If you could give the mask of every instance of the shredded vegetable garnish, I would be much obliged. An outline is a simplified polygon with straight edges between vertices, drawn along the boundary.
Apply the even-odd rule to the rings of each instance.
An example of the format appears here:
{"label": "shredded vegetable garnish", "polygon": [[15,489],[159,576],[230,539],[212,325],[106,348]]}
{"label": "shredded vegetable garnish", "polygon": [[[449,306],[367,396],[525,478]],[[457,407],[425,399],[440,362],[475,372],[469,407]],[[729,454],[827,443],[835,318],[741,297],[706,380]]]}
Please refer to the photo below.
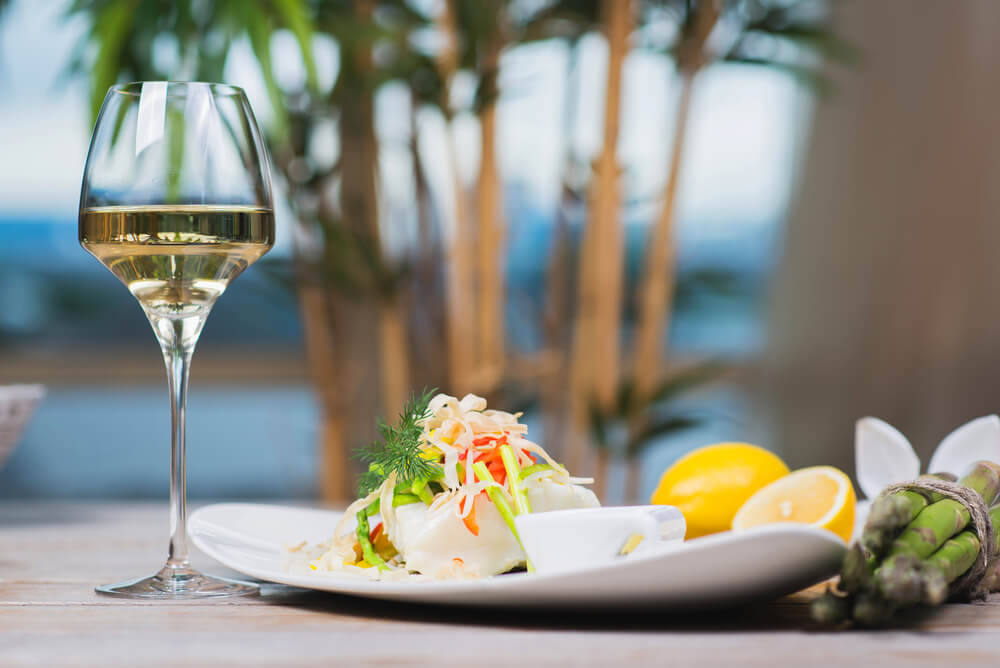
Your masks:
{"label": "shredded vegetable garnish", "polygon": [[307,568],[313,572],[348,572],[378,579],[407,579],[414,575],[451,579],[494,575],[524,566],[531,570],[517,535],[514,518],[518,514],[599,505],[593,493],[578,485],[592,481],[573,477],[539,445],[527,439],[527,426],[519,422],[520,415],[486,408],[486,400],[471,394],[459,399],[442,394],[425,393],[408,403],[395,425],[379,424],[381,440],[360,455],[370,466],[360,484],[360,498],[348,507],[328,544],[301,551],[311,555]]}

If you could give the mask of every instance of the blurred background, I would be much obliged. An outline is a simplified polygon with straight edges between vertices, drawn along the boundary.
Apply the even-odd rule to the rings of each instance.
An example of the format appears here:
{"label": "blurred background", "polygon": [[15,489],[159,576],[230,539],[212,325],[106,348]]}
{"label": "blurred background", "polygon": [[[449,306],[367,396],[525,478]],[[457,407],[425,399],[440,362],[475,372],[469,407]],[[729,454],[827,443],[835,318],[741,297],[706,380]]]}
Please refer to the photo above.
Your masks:
{"label": "blurred background", "polygon": [[793,468],[822,462],[853,470],[853,422],[862,415],[878,415],[901,429],[925,458],[951,427],[996,409],[991,390],[1000,371],[1000,321],[992,300],[1000,227],[993,222],[1000,158],[990,113],[1000,101],[1000,49],[988,28],[1000,21],[1000,5],[988,0],[914,4],[903,0],[258,0],[0,0],[0,382],[45,383],[49,391],[0,473],[0,498],[166,498],[169,416],[161,359],[144,315],[120,283],[77,245],[79,187],[92,124],[107,87],[120,80],[221,80],[245,88],[269,142],[279,206],[276,248],[228,290],[209,319],[194,360],[188,415],[189,493],[194,498],[348,498],[354,491],[352,450],[374,438],[375,415],[393,415],[411,391],[433,386],[455,395],[476,391],[497,407],[524,411],[534,438],[578,472],[598,475],[598,488],[609,501],[646,499],[664,468],[689,449],[719,440],[751,441],[779,452]]}

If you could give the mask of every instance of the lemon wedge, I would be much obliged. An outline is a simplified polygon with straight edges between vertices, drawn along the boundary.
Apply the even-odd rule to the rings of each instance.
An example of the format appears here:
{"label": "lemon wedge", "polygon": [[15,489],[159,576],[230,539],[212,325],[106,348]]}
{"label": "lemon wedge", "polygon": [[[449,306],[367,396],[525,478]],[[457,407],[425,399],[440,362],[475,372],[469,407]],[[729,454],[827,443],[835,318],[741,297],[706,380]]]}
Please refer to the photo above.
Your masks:
{"label": "lemon wedge", "polygon": [[780,522],[796,522],[828,530],[849,542],[853,531],[856,500],[854,488],[848,476],[838,469],[828,466],[816,466],[795,471],[758,490],[739,509],[732,520],[732,528],[736,530]]}

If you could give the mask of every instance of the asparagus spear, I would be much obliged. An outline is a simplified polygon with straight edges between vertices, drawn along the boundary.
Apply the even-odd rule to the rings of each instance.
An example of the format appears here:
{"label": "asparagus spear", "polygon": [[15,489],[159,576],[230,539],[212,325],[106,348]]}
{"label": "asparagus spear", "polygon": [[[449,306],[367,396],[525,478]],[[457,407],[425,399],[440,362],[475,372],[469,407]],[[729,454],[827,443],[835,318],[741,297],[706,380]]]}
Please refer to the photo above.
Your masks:
{"label": "asparagus spear", "polygon": [[[984,549],[974,531],[970,529],[962,532],[950,539],[938,550],[926,560],[923,570],[924,580],[924,602],[933,605],[942,603],[947,597],[949,585],[973,566],[979,555],[980,549]],[[994,543],[991,547],[994,554],[1000,550],[1000,504],[990,510],[990,520],[994,527]],[[987,586],[993,584],[987,580]]]}
{"label": "asparagus spear", "polygon": [[987,589],[992,592],[996,592],[1000,591],[1000,560],[994,566],[985,583]]}
{"label": "asparagus spear", "polygon": [[[969,512],[961,503],[952,499],[942,499],[927,506],[906,526],[893,543],[887,555],[886,560],[905,553],[914,554],[921,558],[925,558],[939,548],[944,541],[964,529],[970,521]],[[980,461],[976,463],[968,473],[959,480],[960,483],[978,493],[988,504],[992,504],[1000,489],[1000,466],[991,462]]]}
{"label": "asparagus spear", "polygon": [[981,547],[978,537],[971,531],[964,531],[949,540],[927,560],[927,565],[922,574],[924,582],[922,587],[923,601],[930,605],[939,605],[947,599],[949,584],[973,565]]}
{"label": "asparagus spear", "polygon": [[[895,540],[880,566],[874,572],[874,582],[886,598],[905,605],[920,602],[924,597],[924,577],[921,572],[920,560],[928,557],[936,551],[950,538],[964,529],[969,524],[970,514],[964,505],[952,499],[943,499],[927,506],[907,525]],[[1000,467],[990,462],[978,462],[959,482],[981,495],[988,503],[992,503],[1000,489]]]}
{"label": "asparagus spear", "polygon": [[[889,495],[880,496],[874,501],[864,528],[860,542],[851,546],[845,556],[842,568],[839,588],[843,591],[854,593],[867,586],[878,564],[878,557],[885,553],[897,534],[911,522],[929,503],[933,503],[942,499],[941,495],[936,493],[926,493],[910,490],[902,490]],[[949,472],[924,475],[920,478],[931,478],[954,482],[958,478]]]}
{"label": "asparagus spear", "polygon": [[[973,566],[982,549],[1000,550],[1000,504],[990,510],[990,519],[995,529],[994,546],[981,546],[975,531],[968,527],[970,520],[968,511],[960,504],[934,494],[893,541],[888,553],[882,560],[860,544],[851,545],[845,557],[839,587],[843,594],[829,590],[812,603],[813,618],[825,623],[836,623],[851,618],[860,625],[875,626],[886,623],[899,608],[916,603],[939,604],[947,597],[950,585]],[[889,532],[887,528],[920,504],[920,500],[905,494],[894,494],[884,497],[874,523],[866,524],[866,533]],[[1000,466],[990,462],[978,462],[960,482],[980,494],[989,503],[993,503],[1000,492]],[[986,584],[1000,589],[1000,565],[997,565]]]}
{"label": "asparagus spear", "polygon": [[826,625],[834,625],[844,622],[850,617],[852,600],[849,595],[838,594],[828,586],[824,594],[812,601],[811,612],[814,619],[819,622]]}
{"label": "asparagus spear", "polygon": [[861,544],[874,555],[881,555],[887,550],[898,531],[915,518],[929,503],[928,497],[920,492],[909,490],[902,490],[886,496],[879,497],[873,502],[862,533]]}
{"label": "asparagus spear", "polygon": [[912,605],[920,602],[924,595],[924,578],[921,557],[911,553],[903,553],[886,560],[876,571],[872,589],[877,589],[885,598],[901,605]]}
{"label": "asparagus spear", "polygon": [[[928,505],[942,499],[940,495],[932,493],[924,493],[913,490],[902,490],[889,495],[877,497],[873,502],[862,533],[861,542],[865,549],[873,555],[880,556],[887,551],[896,535],[908,524]],[[949,473],[938,473],[925,475],[920,478],[933,478],[955,482],[957,477]]]}
{"label": "asparagus spear", "polygon": [[867,587],[871,580],[877,564],[877,559],[863,548],[860,543],[854,543],[849,547],[842,564],[838,588],[842,591],[849,593],[855,593]]}
{"label": "asparagus spear", "polygon": [[[854,619],[861,624],[871,626],[882,625],[900,607],[921,602],[930,605],[939,605],[947,599],[950,584],[971,568],[983,548],[975,532],[970,528],[949,539],[936,551],[925,560],[919,560],[912,554],[899,555],[892,564],[887,564],[878,570],[883,577],[878,586],[862,591],[858,596],[853,613]],[[995,529],[993,550],[1000,549],[1000,506],[996,506],[990,510],[990,520]]]}
{"label": "asparagus spear", "polygon": [[[860,542],[852,545],[845,556],[841,571],[839,589],[846,592],[855,593],[866,587],[871,580],[878,563],[878,557],[886,551],[899,531],[907,526],[928,504],[942,499],[941,495],[933,493],[928,494],[910,490],[902,490],[892,494],[879,497],[874,501],[864,528]],[[957,479],[953,474],[939,473],[920,477],[934,478],[951,481]]]}
{"label": "asparagus spear", "polygon": [[853,610],[853,619],[858,623],[864,626],[881,626],[887,623],[898,608],[895,604],[887,600],[877,591],[865,591],[858,594],[855,600]]}

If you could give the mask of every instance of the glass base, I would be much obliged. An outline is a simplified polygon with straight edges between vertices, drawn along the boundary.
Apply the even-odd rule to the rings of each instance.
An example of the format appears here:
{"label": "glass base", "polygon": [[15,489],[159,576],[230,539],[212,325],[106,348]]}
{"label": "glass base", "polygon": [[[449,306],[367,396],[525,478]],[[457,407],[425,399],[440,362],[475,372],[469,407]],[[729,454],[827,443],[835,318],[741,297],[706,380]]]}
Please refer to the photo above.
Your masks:
{"label": "glass base", "polygon": [[255,595],[260,592],[257,585],[202,574],[194,569],[165,567],[155,575],[126,582],[99,586],[94,589],[100,594],[131,598],[167,600],[181,600],[216,597]]}

